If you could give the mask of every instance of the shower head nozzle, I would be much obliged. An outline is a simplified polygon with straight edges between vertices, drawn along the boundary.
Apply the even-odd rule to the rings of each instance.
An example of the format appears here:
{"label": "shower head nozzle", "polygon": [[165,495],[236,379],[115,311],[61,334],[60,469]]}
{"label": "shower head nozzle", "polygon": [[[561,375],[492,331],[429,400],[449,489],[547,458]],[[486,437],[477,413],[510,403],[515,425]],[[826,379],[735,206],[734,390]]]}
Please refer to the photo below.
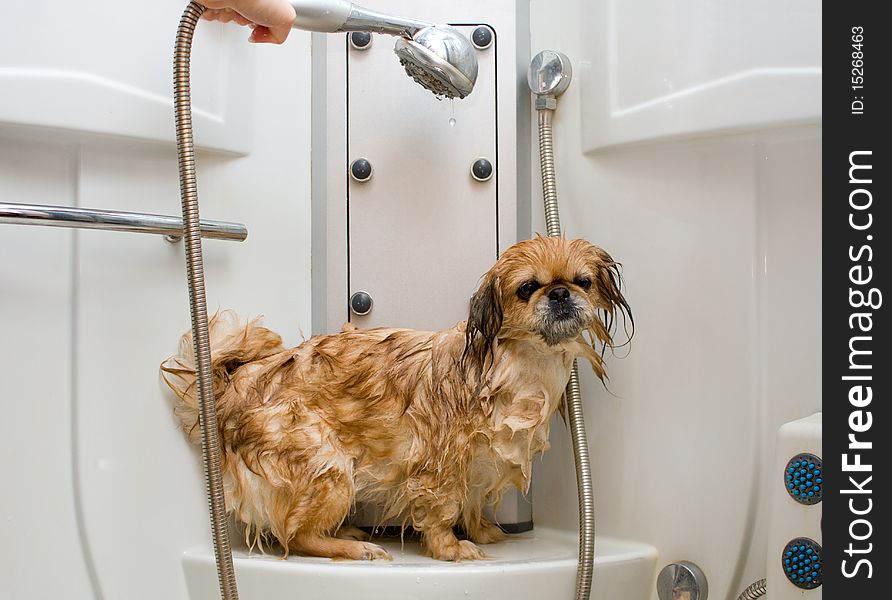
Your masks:
{"label": "shower head nozzle", "polygon": [[472,92],[476,80],[478,67],[474,50],[467,38],[454,28],[446,26],[431,25],[417,32],[412,39],[398,38],[394,50],[409,76],[436,95],[463,98]]}
{"label": "shower head nozzle", "polygon": [[377,13],[355,5],[347,0],[291,0],[297,15],[293,27],[306,30],[331,33],[353,31],[384,33],[398,37],[394,50],[409,76],[436,95],[451,98],[463,98],[470,94],[476,81],[478,67],[475,52],[469,40],[457,30],[451,27]]}

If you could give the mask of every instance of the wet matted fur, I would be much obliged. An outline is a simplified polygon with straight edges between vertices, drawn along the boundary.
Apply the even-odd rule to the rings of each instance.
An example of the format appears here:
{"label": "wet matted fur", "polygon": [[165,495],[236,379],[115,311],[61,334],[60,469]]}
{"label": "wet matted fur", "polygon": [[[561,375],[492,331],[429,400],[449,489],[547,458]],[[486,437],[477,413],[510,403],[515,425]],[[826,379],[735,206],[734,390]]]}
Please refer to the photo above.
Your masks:
{"label": "wet matted fur", "polygon": [[[481,515],[484,505],[497,502],[507,487],[529,488],[532,456],[547,449],[550,417],[558,409],[574,358],[585,357],[600,378],[605,376],[600,347],[612,346],[610,326],[619,314],[632,317],[620,289],[619,267],[604,250],[582,240],[537,237],[507,249],[483,279],[470,304],[469,318],[450,329],[434,332],[389,328],[360,330],[348,324],[340,334],[315,336],[293,349],[284,348],[280,337],[254,320],[242,325],[230,311],[215,315],[210,324],[212,359],[227,506],[246,527],[249,544],[259,543],[270,533],[288,553],[356,559],[390,558],[386,550],[361,538],[359,530],[342,526],[356,501],[372,502],[384,506],[384,519],[400,518],[420,532],[427,549],[435,559],[459,560],[485,557],[477,545],[499,540],[505,534]],[[162,376],[179,398],[176,412],[192,441],[200,444],[192,341],[189,332],[182,337],[179,354],[161,364]],[[459,524],[470,539],[459,541],[452,531]]]}

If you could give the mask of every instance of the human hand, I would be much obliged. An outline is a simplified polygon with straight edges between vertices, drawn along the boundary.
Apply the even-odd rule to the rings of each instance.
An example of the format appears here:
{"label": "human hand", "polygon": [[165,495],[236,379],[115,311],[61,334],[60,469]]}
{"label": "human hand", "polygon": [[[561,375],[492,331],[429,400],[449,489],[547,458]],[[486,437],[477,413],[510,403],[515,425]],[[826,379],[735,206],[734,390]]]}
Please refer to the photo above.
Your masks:
{"label": "human hand", "polygon": [[280,44],[285,41],[291,30],[296,15],[293,6],[286,0],[197,0],[208,8],[201,17],[211,21],[230,22],[250,26],[253,30],[249,38],[249,42]]}

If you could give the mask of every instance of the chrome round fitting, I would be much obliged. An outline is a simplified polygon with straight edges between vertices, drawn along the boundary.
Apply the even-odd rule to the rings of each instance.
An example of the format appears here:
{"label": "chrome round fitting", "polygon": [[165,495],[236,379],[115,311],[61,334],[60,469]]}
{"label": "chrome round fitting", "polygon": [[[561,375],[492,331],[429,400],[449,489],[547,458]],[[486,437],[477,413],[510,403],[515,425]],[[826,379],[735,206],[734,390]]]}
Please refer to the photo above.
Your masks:
{"label": "chrome round fitting", "polygon": [[362,31],[354,31],[349,36],[349,41],[352,48],[362,51],[369,49],[372,42],[372,38],[371,33]]}
{"label": "chrome round fitting", "polygon": [[661,570],[657,579],[657,592],[659,600],[676,600],[682,598],[689,600],[708,600],[708,583],[704,572],[694,563],[687,561],[680,561],[668,565]]}
{"label": "chrome round fitting", "polygon": [[483,182],[490,180],[492,177],[494,169],[490,161],[485,158],[479,158],[471,165],[471,169],[470,171],[473,178],[478,181]]}
{"label": "chrome round fitting", "polygon": [[487,26],[481,25],[474,30],[471,37],[472,43],[477,50],[484,50],[488,48],[492,45],[494,38],[493,31]]}
{"label": "chrome round fitting", "polygon": [[366,158],[358,158],[351,163],[350,168],[350,174],[353,179],[358,182],[366,182],[373,176],[373,169],[371,164]]}
{"label": "chrome round fitting", "polygon": [[550,50],[546,50],[537,54],[532,60],[528,72],[528,84],[532,93],[541,96],[547,96],[556,97],[561,95],[568,87],[572,78],[572,68],[569,58],[562,53]]}
{"label": "chrome round fitting", "polygon": [[350,308],[353,313],[360,316],[366,315],[372,310],[373,304],[372,298],[366,291],[358,291],[351,295],[349,305],[350,303]]}

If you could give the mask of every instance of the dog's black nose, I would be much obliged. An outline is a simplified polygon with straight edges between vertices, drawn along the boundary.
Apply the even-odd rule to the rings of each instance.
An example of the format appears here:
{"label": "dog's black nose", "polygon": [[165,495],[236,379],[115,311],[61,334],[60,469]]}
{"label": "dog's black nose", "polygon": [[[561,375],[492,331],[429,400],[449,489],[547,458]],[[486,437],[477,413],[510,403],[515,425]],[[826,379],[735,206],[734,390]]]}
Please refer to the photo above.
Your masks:
{"label": "dog's black nose", "polygon": [[562,303],[570,299],[570,291],[565,287],[556,287],[549,292],[548,296],[550,301]]}

